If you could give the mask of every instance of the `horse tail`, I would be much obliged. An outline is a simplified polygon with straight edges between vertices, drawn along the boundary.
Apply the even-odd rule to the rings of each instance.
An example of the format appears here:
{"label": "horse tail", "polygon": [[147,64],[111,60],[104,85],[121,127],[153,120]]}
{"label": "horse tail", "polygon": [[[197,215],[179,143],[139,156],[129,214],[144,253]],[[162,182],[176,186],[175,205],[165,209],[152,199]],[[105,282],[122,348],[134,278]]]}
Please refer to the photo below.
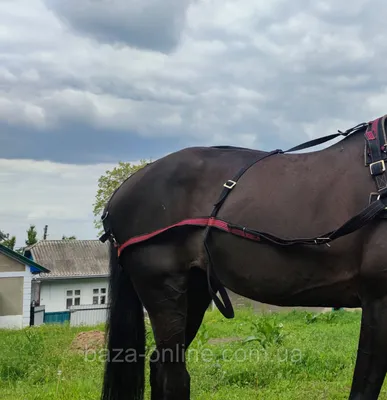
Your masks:
{"label": "horse tail", "polygon": [[143,306],[135,290],[128,272],[123,269],[119,263],[117,247],[110,243],[110,271],[109,296],[110,308],[106,327],[107,351],[101,400],[143,400],[144,392],[145,326]]}

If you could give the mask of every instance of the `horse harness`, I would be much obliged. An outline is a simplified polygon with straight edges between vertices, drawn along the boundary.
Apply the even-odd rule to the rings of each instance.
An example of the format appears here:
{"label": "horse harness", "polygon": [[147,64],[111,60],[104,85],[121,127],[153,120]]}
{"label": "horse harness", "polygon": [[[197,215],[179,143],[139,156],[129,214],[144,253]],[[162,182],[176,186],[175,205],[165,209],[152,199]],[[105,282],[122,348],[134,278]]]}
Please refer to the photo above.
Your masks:
{"label": "horse harness", "polygon": [[[109,211],[105,211],[101,218],[104,222],[105,232],[100,238],[101,243],[108,240],[118,248],[118,256],[127,247],[147,240],[168,230],[181,226],[205,226],[204,243],[208,259],[207,278],[210,295],[220,312],[227,318],[234,318],[234,311],[228,293],[217,277],[214,270],[208,243],[209,236],[212,228],[217,229],[258,242],[267,242],[281,246],[300,245],[318,245],[325,244],[329,246],[329,242],[360,229],[376,217],[387,218],[387,187],[386,162],[387,158],[386,115],[366,123],[362,123],[345,131],[315,139],[291,148],[285,151],[279,149],[260,155],[249,163],[241,168],[233,178],[226,181],[209,217],[186,219],[164,228],[153,232],[132,237],[122,244],[118,244],[107,221]],[[335,230],[326,233],[313,238],[304,238],[284,239],[270,234],[227,222],[216,217],[227,197],[237,184],[238,181],[247,170],[260,161],[277,154],[283,154],[313,147],[341,136],[347,137],[358,131],[364,131],[365,144],[364,149],[364,162],[376,184],[376,191],[370,193],[368,206]],[[229,146],[213,146],[217,148],[236,148]],[[218,290],[222,300],[216,295]]]}

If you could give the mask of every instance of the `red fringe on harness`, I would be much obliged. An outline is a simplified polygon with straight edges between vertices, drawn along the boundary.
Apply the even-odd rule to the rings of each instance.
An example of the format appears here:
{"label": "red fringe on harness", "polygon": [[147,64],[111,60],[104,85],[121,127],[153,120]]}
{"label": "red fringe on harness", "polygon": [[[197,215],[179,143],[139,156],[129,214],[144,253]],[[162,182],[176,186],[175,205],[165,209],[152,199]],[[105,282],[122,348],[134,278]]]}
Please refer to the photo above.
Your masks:
{"label": "red fringe on harness", "polygon": [[204,226],[202,227],[210,226],[221,230],[227,232],[253,240],[260,241],[260,236],[245,232],[243,229],[233,228],[229,227],[228,223],[222,220],[218,219],[214,217],[208,217],[206,218],[198,218],[186,219],[174,224],[147,234],[139,235],[131,238],[119,246],[118,247],[118,255],[120,255],[124,249],[131,245],[139,243],[145,241],[158,235],[173,228],[184,226]]}

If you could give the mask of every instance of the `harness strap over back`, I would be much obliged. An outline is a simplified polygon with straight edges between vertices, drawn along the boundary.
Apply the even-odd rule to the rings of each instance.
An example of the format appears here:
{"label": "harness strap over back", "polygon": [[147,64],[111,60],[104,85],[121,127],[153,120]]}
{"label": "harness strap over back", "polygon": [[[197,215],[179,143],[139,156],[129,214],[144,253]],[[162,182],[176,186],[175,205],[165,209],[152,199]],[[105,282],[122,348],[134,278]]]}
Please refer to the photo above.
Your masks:
{"label": "harness strap over back", "polygon": [[[211,227],[210,225],[207,225],[205,229],[204,238],[204,244],[206,251],[208,260],[207,275],[208,287],[212,298],[221,313],[227,318],[234,318],[234,311],[229,297],[227,292],[217,277],[213,269],[213,265],[208,245],[208,239]],[[258,162],[275,154],[283,153],[278,149],[262,155],[240,169],[236,175],[231,179],[225,182],[223,186],[223,189],[217,201],[214,205],[210,218],[215,218],[218,212],[225,200],[240,178],[248,169]],[[215,283],[215,285],[223,299],[224,305],[217,296],[211,284],[211,278]]]}

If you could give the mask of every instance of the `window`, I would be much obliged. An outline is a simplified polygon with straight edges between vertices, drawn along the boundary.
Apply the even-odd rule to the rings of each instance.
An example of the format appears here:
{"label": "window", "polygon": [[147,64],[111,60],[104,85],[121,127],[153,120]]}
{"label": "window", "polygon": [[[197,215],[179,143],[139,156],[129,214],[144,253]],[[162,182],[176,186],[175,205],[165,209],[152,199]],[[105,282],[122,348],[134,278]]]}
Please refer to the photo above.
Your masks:
{"label": "window", "polygon": [[93,303],[94,305],[99,304],[106,304],[106,288],[95,288],[97,289],[93,289]]}
{"label": "window", "polygon": [[80,305],[80,301],[81,291],[79,290],[67,290],[66,293],[66,309],[69,309],[70,306],[76,305]]}

